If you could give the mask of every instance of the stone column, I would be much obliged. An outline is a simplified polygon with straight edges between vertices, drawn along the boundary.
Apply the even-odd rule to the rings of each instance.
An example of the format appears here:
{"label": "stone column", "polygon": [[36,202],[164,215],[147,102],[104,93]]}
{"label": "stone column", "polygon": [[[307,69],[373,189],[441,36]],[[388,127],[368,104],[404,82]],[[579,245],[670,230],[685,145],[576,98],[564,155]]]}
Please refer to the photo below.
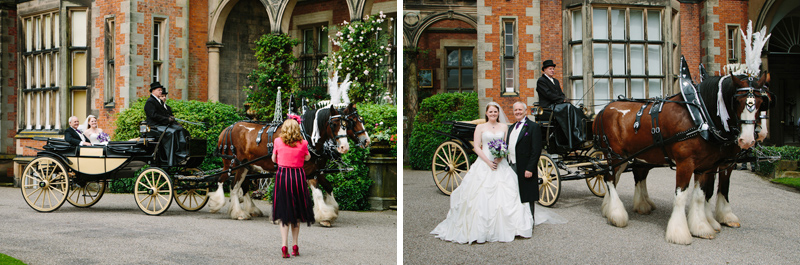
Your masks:
{"label": "stone column", "polygon": [[219,72],[220,50],[223,46],[221,43],[213,42],[214,41],[207,43],[208,52],[209,56],[208,77],[208,95],[207,102],[219,102]]}

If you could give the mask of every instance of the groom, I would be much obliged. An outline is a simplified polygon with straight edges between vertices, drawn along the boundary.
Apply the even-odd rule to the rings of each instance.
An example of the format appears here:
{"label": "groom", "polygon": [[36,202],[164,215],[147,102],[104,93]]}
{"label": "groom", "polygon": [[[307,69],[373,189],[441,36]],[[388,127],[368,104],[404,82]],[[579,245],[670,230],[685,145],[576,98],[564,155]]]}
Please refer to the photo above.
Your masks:
{"label": "groom", "polygon": [[539,124],[527,119],[527,104],[520,102],[513,103],[513,113],[517,122],[510,125],[508,132],[508,148],[509,152],[508,157],[509,163],[518,176],[519,190],[522,204],[528,202],[532,215],[534,212],[534,203],[539,200],[537,162],[541,153],[542,145],[542,141],[541,130]]}

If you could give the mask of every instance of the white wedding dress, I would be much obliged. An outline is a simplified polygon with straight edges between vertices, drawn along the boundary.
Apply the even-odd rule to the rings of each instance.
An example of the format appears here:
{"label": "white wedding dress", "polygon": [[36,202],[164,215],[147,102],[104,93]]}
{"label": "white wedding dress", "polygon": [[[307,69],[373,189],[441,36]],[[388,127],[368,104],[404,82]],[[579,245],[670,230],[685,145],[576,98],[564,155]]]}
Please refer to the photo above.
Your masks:
{"label": "white wedding dress", "polygon": [[[99,135],[100,134],[94,133],[92,133],[87,137],[91,144],[94,145],[106,145],[109,143],[107,142],[102,142],[98,139]],[[86,136],[85,134],[84,136]]]}
{"label": "white wedding dress", "polygon": [[[485,242],[511,242],[517,236],[528,238],[532,236],[533,220],[529,206],[521,203],[520,199],[517,176],[504,158],[494,172],[483,160],[477,159],[463,179],[461,183],[452,193],[450,197],[450,209],[445,219],[430,233],[441,239],[460,243]],[[505,136],[502,131],[493,133],[484,131],[481,138],[483,152],[488,158],[493,158],[488,147],[489,142],[496,139],[501,139]]]}

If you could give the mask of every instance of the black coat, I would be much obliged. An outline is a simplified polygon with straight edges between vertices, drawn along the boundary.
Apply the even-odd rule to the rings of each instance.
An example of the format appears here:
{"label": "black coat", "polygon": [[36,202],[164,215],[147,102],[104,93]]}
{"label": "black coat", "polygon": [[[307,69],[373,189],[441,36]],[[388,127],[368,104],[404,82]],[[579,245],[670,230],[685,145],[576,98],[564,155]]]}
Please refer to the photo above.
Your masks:
{"label": "black coat", "polygon": [[146,116],[146,121],[148,125],[153,126],[161,125],[165,126],[170,124],[171,111],[164,108],[155,97],[151,95],[148,99],[145,104],[144,109]]}
{"label": "black coat", "polygon": [[[518,178],[519,187],[521,202],[528,202],[533,203],[539,200],[538,177],[537,167],[539,158],[541,154],[542,144],[542,135],[540,125],[526,118],[526,122],[522,127],[515,146],[509,146],[509,148],[515,148],[517,174]],[[508,133],[506,137],[507,142],[511,142],[510,136],[515,124],[513,122],[509,127]],[[525,171],[530,171],[534,175],[530,178],[525,178]]]}
{"label": "black coat", "polygon": [[[65,130],[65,135],[64,139],[73,146],[79,146],[82,140],[79,134],[74,128],[70,127]],[[84,142],[86,142],[87,141],[82,141]]]}
{"label": "black coat", "polygon": [[554,77],[552,82],[543,74],[538,80],[536,90],[538,94],[539,98],[539,106],[548,108],[555,104],[564,102],[566,98],[561,88],[560,82]]}

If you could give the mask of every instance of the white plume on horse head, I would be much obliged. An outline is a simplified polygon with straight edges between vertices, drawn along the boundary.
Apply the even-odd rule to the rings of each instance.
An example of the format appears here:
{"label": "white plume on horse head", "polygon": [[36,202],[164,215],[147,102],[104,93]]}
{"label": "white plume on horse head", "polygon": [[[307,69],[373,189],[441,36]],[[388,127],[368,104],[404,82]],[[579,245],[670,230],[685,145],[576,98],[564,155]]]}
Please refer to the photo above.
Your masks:
{"label": "white plume on horse head", "polygon": [[761,57],[761,53],[762,49],[771,35],[772,34],[766,34],[766,25],[758,32],[753,33],[752,26],[752,21],[748,21],[747,34],[740,29],[745,45],[745,60],[747,67],[746,73],[751,76],[758,76],[760,70],[760,66],[762,62]]}
{"label": "white plume on horse head", "polygon": [[339,78],[338,74],[338,70],[335,70],[332,78],[329,78],[328,87],[328,92],[331,97],[331,103],[335,105],[343,102],[348,104],[350,101],[348,94],[348,91],[352,82],[350,80],[350,74],[348,73],[342,83],[338,85]]}

